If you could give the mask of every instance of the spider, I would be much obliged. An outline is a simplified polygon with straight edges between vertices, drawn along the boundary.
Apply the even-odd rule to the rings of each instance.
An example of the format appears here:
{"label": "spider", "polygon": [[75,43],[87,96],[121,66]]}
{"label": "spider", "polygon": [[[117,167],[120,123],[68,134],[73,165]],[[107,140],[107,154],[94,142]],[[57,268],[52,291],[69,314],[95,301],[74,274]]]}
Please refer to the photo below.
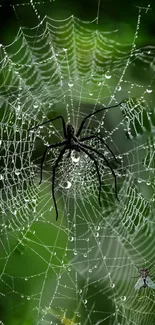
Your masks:
{"label": "spider", "polygon": [[56,215],[56,221],[58,218],[58,212],[56,200],[55,195],[55,176],[57,167],[65,152],[69,150],[68,158],[70,157],[72,149],[79,152],[83,152],[88,155],[88,156],[94,163],[98,177],[99,185],[99,191],[98,198],[100,207],[101,205],[101,186],[102,186],[100,173],[97,160],[92,153],[94,153],[101,157],[105,162],[110,170],[114,178],[115,188],[115,195],[117,200],[119,201],[117,190],[116,176],[114,170],[110,165],[107,159],[101,152],[96,149],[91,147],[90,145],[86,145],[84,142],[91,139],[97,139],[105,146],[106,146],[109,151],[117,163],[120,163],[116,158],[113,152],[103,139],[97,134],[90,134],[89,136],[83,137],[79,139],[82,130],[87,119],[96,114],[104,110],[120,106],[122,102],[112,106],[104,107],[88,115],[82,120],[79,128],[76,134],[73,125],[69,124],[66,125],[64,118],[62,115],[56,117],[46,121],[34,127],[29,129],[28,131],[33,130],[41,126],[58,119],[61,119],[63,128],[64,140],[60,142],[52,144],[46,147],[42,157],[41,163],[41,167],[40,180],[39,184],[41,184],[42,180],[43,166],[45,158],[47,153],[50,149],[59,147],[63,147],[60,152],[57,158],[53,167],[52,184],[52,194]]}

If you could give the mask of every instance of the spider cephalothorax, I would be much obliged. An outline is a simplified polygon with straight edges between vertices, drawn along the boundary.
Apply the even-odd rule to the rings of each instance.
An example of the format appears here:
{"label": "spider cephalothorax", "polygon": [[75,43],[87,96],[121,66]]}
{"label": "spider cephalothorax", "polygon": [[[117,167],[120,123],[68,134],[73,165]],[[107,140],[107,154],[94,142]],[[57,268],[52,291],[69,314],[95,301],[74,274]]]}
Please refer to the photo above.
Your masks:
{"label": "spider cephalothorax", "polygon": [[109,163],[106,157],[101,152],[96,149],[91,147],[91,146],[84,143],[87,140],[94,139],[98,139],[110,152],[117,163],[120,163],[116,158],[113,152],[103,139],[97,134],[91,134],[83,138],[79,138],[79,137],[84,126],[86,120],[90,117],[104,110],[119,106],[121,103],[115,105],[107,107],[103,107],[100,109],[86,116],[82,121],[78,130],[76,134],[74,128],[70,123],[66,125],[65,121],[62,115],[60,115],[52,119],[46,121],[28,130],[32,130],[38,128],[38,127],[57,119],[61,119],[62,121],[64,137],[64,141],[63,141],[47,146],[42,157],[41,164],[41,168],[40,183],[42,182],[42,178],[43,164],[48,150],[54,148],[63,146],[57,158],[53,167],[52,184],[52,195],[54,203],[56,214],[56,221],[58,218],[58,211],[55,196],[55,189],[54,191],[55,183],[55,175],[58,165],[64,154],[68,150],[69,152],[67,158],[71,156],[71,151],[74,150],[85,153],[94,163],[98,177],[99,185],[99,198],[98,196],[100,207],[101,205],[101,177],[99,169],[97,160],[93,154],[96,154],[103,159],[106,164],[111,171],[114,178],[115,186],[115,195],[118,201],[116,178],[115,172]]}
{"label": "spider cephalothorax", "polygon": [[72,125],[73,124],[68,123],[67,126],[67,138],[74,136],[74,131],[75,133],[74,128]]}

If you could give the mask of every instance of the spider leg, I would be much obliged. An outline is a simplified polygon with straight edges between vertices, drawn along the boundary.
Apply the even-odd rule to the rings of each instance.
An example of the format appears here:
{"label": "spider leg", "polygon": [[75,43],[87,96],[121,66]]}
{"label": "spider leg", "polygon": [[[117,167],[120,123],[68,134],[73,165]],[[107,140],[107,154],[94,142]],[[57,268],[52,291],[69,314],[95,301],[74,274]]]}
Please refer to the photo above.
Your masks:
{"label": "spider leg", "polygon": [[76,136],[77,138],[80,134],[82,130],[86,120],[90,117],[104,110],[105,110],[116,107],[120,106],[122,103],[121,101],[120,103],[119,103],[115,105],[104,107],[103,107],[100,109],[88,115],[83,119],[77,132]]}
{"label": "spider leg", "polygon": [[39,124],[36,126],[32,128],[29,128],[28,131],[34,130],[35,129],[41,126],[53,121],[59,119],[60,117],[62,121],[63,129],[64,137],[67,138],[66,125],[66,124],[62,115],[60,115],[56,117],[46,121],[40,124]]}
{"label": "spider leg", "polygon": [[54,186],[55,184],[55,176],[56,168],[57,168],[60,161],[63,156],[63,155],[68,148],[65,146],[60,152],[60,153],[57,159],[56,160],[55,164],[53,168],[52,183],[52,195],[54,203],[56,214],[56,222],[58,218],[58,212],[55,196]]}
{"label": "spider leg", "polygon": [[120,164],[120,161],[117,160],[113,152],[103,139],[99,136],[97,135],[92,135],[85,137],[81,139],[78,140],[81,142],[83,142],[90,139],[96,138],[100,140],[107,148],[111,153],[114,158],[116,162]]}
{"label": "spider leg", "polygon": [[99,202],[100,207],[101,205],[101,186],[102,186],[100,173],[99,171],[98,164],[97,160],[93,157],[93,155],[88,152],[84,147],[79,145],[80,150],[87,154],[90,158],[92,160],[93,160],[96,167],[97,175],[98,173],[99,187],[99,198],[98,196]]}
{"label": "spider leg", "polygon": [[95,152],[96,153],[103,158],[107,165],[111,171],[113,175],[115,184],[115,195],[117,200],[120,201],[117,194],[117,183],[116,176],[114,172],[112,167],[110,165],[108,161],[102,153],[101,153],[97,150],[93,148],[88,145],[84,144],[80,144],[80,147],[88,149],[91,151]]}
{"label": "spider leg", "polygon": [[62,141],[64,142],[55,143],[57,144],[52,144],[47,147],[46,148],[42,157],[41,163],[41,167],[40,180],[39,184],[41,184],[42,180],[42,177],[43,165],[46,155],[49,149],[58,147],[66,144],[66,141]]}

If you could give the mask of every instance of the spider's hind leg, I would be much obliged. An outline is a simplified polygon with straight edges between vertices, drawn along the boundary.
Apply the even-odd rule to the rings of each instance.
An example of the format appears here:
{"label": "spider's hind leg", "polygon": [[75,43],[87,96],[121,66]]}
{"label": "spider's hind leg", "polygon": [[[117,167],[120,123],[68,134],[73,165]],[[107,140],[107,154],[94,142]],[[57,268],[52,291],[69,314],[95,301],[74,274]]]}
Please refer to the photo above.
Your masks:
{"label": "spider's hind leg", "polygon": [[56,170],[60,161],[62,158],[67,148],[65,146],[60,152],[60,153],[57,159],[56,160],[55,164],[53,168],[52,183],[52,195],[54,203],[55,210],[56,214],[56,222],[58,218],[58,212],[56,200],[55,195],[55,178]]}
{"label": "spider's hind leg", "polygon": [[95,167],[96,167],[96,171],[98,176],[99,186],[99,194],[98,198],[100,207],[101,207],[101,190],[102,184],[101,177],[98,165],[98,163],[94,156],[85,149],[84,146],[80,146],[79,144],[80,150],[77,151],[82,151],[87,154],[89,158],[93,161],[94,161]]}
{"label": "spider's hind leg", "polygon": [[112,150],[109,146],[101,137],[102,136],[100,136],[96,134],[92,135],[90,135],[81,139],[80,138],[80,142],[85,142],[86,140],[97,139],[100,141],[101,141],[102,144],[106,146],[106,147],[109,151],[113,157],[116,162],[120,164],[122,163],[116,158],[116,157]]}
{"label": "spider's hind leg", "polygon": [[118,197],[117,186],[117,182],[115,173],[113,169],[104,155],[96,149],[92,148],[92,147],[85,144],[81,144],[80,149],[81,147],[81,151],[84,147],[85,148],[95,153],[103,159],[104,159],[104,160],[111,171],[112,174],[114,178],[115,190],[115,195],[117,200],[120,201]]}

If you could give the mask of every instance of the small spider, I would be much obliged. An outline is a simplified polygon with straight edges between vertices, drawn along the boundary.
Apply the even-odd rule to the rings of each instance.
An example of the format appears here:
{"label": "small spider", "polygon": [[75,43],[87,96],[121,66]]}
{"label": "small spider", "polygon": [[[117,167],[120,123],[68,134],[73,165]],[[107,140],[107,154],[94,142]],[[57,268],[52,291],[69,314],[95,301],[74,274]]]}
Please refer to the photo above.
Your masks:
{"label": "small spider", "polygon": [[142,287],[146,288],[147,287],[151,287],[149,288],[155,289],[155,284],[151,279],[149,276],[149,269],[143,268],[137,271],[140,273],[140,277],[136,283],[135,286],[135,290],[139,290]]}
{"label": "small spider", "polygon": [[41,164],[40,184],[42,182],[42,178],[43,164],[48,150],[54,148],[63,146],[57,158],[53,167],[52,184],[52,195],[54,203],[56,215],[56,221],[58,218],[58,211],[55,196],[55,176],[58,165],[64,154],[66,150],[69,150],[68,158],[70,157],[72,149],[79,152],[83,152],[89,156],[89,157],[94,163],[98,177],[99,185],[99,194],[98,198],[100,207],[101,205],[101,178],[100,174],[97,160],[92,153],[94,153],[101,157],[105,161],[111,172],[114,178],[115,186],[115,195],[117,200],[119,201],[117,193],[116,175],[113,169],[104,155],[100,152],[97,149],[93,148],[89,145],[83,144],[87,140],[94,139],[98,139],[110,152],[117,163],[120,163],[116,158],[114,154],[110,148],[102,138],[97,134],[92,134],[88,136],[79,139],[82,130],[87,119],[96,114],[104,110],[120,106],[121,102],[117,104],[112,106],[102,108],[86,116],[82,121],[78,130],[76,134],[74,128],[71,124],[66,124],[64,119],[62,115],[56,117],[46,121],[34,127],[29,129],[28,131],[33,130],[45,124],[57,119],[61,119],[63,128],[64,137],[64,141],[53,144],[47,146],[42,157]]}

